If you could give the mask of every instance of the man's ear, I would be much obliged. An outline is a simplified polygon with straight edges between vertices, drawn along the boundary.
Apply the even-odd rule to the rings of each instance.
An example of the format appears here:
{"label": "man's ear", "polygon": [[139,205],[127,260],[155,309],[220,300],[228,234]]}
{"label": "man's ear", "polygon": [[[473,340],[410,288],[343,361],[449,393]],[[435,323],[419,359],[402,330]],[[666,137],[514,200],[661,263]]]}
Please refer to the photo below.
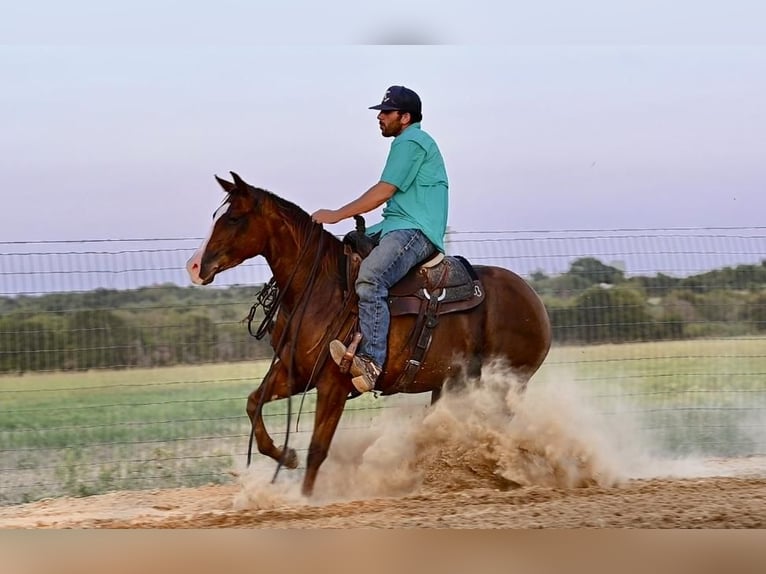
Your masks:
{"label": "man's ear", "polygon": [[400,112],[400,119],[401,123],[408,125],[412,124],[412,117],[410,113],[408,112]]}

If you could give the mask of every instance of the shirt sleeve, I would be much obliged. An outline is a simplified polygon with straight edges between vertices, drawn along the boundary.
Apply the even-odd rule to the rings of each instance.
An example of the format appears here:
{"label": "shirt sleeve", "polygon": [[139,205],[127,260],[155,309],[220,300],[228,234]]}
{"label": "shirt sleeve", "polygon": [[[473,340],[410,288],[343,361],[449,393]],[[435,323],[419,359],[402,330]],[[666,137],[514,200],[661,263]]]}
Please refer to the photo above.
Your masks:
{"label": "shirt sleeve", "polygon": [[411,186],[414,181],[426,155],[425,149],[413,140],[407,140],[392,146],[381,176],[381,181],[395,186],[400,190],[405,190]]}

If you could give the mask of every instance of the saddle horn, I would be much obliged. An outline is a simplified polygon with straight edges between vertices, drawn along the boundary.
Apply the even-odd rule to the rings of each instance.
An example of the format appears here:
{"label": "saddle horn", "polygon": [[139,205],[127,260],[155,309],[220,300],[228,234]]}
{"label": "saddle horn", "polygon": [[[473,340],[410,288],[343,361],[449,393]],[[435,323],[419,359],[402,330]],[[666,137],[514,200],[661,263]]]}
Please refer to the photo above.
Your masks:
{"label": "saddle horn", "polygon": [[362,234],[366,233],[366,225],[364,217],[361,215],[353,215],[354,219],[356,223],[356,232]]}

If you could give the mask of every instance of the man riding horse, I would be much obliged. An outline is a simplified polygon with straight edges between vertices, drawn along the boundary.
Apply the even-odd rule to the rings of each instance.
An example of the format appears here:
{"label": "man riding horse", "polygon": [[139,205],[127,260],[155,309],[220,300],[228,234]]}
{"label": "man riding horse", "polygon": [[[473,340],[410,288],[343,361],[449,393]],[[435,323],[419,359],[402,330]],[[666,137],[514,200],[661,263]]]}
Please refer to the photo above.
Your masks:
{"label": "man riding horse", "polygon": [[[337,210],[319,209],[312,214],[312,221],[330,224],[371,211],[386,202],[382,215],[384,220],[366,230],[373,241],[374,247],[361,263],[355,285],[358,297],[359,325],[362,337],[358,353],[354,355],[350,370],[355,388],[361,393],[372,391],[383,369],[387,355],[387,340],[390,322],[390,312],[387,301],[389,290],[415,266],[437,253],[443,253],[448,211],[448,180],[442,155],[434,139],[421,128],[422,114],[421,100],[417,93],[407,87],[395,85],[388,88],[381,103],[368,109],[380,110],[377,117],[383,137],[394,137],[379,181],[360,196]],[[330,342],[331,357],[340,365],[347,349],[343,342],[337,339]]]}
{"label": "man riding horse", "polygon": [[[307,452],[302,492],[310,497],[348,399],[354,394],[374,390],[382,395],[431,392],[433,403],[448,384],[458,390],[465,379],[479,379],[487,362],[504,366],[523,390],[550,350],[551,328],[547,311],[540,297],[520,275],[497,265],[472,265],[459,255],[445,256],[443,242],[446,230],[448,187],[443,161],[434,140],[420,129],[421,111],[419,96],[401,86],[392,86],[377,109],[382,135],[394,138],[380,182],[339,210],[319,210],[311,216],[299,206],[267,190],[249,184],[232,171],[232,182],[215,176],[227,196],[215,212],[210,232],[186,264],[190,278],[195,285],[210,285],[219,274],[261,255],[271,269],[277,294],[272,342],[276,358],[261,384],[250,396],[247,409],[258,451],[293,469],[299,465],[295,451],[286,444],[277,448],[264,428],[262,408],[266,403],[317,389],[314,426]],[[360,215],[386,203],[382,222],[370,229],[371,236],[357,233],[348,244],[321,227],[323,223],[334,223],[354,215],[362,232]],[[364,337],[359,357],[354,355],[360,334]],[[377,244],[371,251],[365,242],[371,239]],[[330,354],[338,365],[326,360]]]}

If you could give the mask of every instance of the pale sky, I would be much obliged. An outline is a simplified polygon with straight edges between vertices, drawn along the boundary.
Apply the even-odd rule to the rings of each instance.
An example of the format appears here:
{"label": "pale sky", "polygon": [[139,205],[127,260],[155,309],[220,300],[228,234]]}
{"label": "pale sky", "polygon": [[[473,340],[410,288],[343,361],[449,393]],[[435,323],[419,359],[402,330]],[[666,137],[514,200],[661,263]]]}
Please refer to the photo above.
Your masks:
{"label": "pale sky", "polygon": [[[127,3],[39,0],[2,8],[0,15],[0,241],[202,237],[222,196],[213,176],[235,171],[251,184],[269,189],[306,209],[336,208],[358,196],[378,179],[391,141],[380,136],[373,110],[390,84],[403,84],[416,90],[423,100],[423,128],[434,136],[445,157],[450,184],[450,228],[460,231],[595,229],[718,226],[763,226],[766,209],[766,10],[760,2],[731,2],[719,9],[711,2],[643,2],[632,8],[619,2],[542,2],[533,7],[494,2],[421,3],[415,9],[398,0],[387,11],[365,12],[364,3],[332,2],[322,10],[307,0],[255,8],[253,2],[138,2]],[[339,235],[352,227],[353,220],[326,227]],[[444,45],[385,45],[397,42],[436,42]]]}

